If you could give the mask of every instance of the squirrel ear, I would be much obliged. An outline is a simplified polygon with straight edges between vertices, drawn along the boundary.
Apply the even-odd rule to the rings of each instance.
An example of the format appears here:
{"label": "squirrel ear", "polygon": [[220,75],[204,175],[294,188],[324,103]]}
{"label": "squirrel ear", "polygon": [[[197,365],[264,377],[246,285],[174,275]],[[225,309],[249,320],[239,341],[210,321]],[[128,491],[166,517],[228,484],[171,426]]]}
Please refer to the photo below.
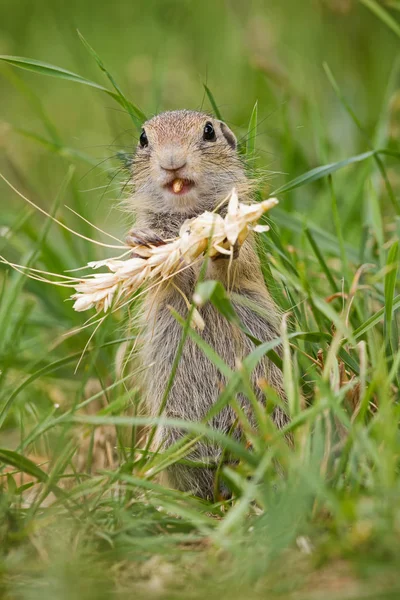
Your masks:
{"label": "squirrel ear", "polygon": [[237,141],[235,136],[233,132],[230,129],[224,122],[220,121],[220,123],[221,131],[229,145],[234,149],[236,149],[237,145]]}

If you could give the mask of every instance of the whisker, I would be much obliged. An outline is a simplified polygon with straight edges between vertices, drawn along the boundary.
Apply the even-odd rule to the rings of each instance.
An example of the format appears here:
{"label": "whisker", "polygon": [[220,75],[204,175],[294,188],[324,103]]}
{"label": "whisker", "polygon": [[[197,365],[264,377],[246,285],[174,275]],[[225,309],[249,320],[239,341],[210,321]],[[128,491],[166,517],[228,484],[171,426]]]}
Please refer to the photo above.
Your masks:
{"label": "whisker", "polygon": [[[99,162],[88,170],[79,180],[80,182],[84,179],[91,173],[96,169],[98,168],[107,161],[111,160],[112,159],[118,159],[117,154],[113,154],[113,155],[108,156],[99,161]],[[110,171],[114,169],[110,168],[109,171]]]}

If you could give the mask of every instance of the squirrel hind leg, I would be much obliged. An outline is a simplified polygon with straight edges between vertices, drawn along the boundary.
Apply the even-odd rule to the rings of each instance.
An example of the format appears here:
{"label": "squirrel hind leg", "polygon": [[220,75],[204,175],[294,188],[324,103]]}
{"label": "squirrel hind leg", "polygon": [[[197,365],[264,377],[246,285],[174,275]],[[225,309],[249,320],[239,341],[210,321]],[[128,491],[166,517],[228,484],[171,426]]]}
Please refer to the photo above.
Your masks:
{"label": "squirrel hind leg", "polygon": [[191,467],[180,465],[172,465],[159,475],[159,483],[167,487],[179,490],[193,495],[205,500],[212,502],[218,502],[228,500],[232,497],[232,491],[225,482],[220,479],[218,485],[217,497],[215,497],[215,470],[205,468]]}

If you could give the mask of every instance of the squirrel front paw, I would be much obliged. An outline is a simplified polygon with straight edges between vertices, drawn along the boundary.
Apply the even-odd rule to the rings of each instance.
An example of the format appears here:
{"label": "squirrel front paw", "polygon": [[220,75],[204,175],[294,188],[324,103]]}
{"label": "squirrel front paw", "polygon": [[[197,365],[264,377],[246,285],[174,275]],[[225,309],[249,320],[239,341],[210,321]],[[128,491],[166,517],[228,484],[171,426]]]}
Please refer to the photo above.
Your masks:
{"label": "squirrel front paw", "polygon": [[133,228],[128,234],[125,241],[128,246],[134,247],[139,245],[148,247],[164,245],[166,242],[157,234],[153,231],[149,229],[139,229]]}

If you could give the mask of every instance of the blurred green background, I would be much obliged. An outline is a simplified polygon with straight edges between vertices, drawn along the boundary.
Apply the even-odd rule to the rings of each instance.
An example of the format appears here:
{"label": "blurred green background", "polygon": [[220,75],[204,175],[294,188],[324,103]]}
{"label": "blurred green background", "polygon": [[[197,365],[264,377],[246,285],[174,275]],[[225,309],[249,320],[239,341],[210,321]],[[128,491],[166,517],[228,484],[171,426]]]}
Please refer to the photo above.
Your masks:
{"label": "blurred green background", "polygon": [[[317,165],[339,160],[368,149],[366,139],[358,131],[336,97],[322,66],[325,60],[369,134],[373,135],[382,110],[389,78],[398,50],[398,42],[390,30],[356,0],[205,0],[198,2],[187,0],[146,0],[106,2],[90,0],[65,2],[50,0],[1,0],[0,53],[34,58],[66,68],[105,85],[109,84],[77,36],[77,28],[95,49],[129,98],[148,115],[170,108],[211,108],[204,95],[203,82],[210,87],[223,116],[239,136],[244,135],[254,103],[258,100],[259,127],[257,137],[259,167],[271,173],[270,190]],[[118,175],[110,182],[120,164],[113,156],[120,151],[130,152],[135,144],[137,133],[129,117],[111,98],[91,88],[26,72],[1,64],[0,125],[1,171],[33,199],[44,205],[50,205],[71,160],[51,151],[32,136],[50,139],[44,121],[51,122],[63,146],[85,154],[98,168],[85,161],[76,161],[75,189],[86,215],[95,215],[96,223],[124,231],[127,225],[118,210],[111,210],[121,196]],[[332,226],[330,207],[321,189],[306,188],[303,192],[286,195],[283,208],[305,213],[330,230]],[[362,202],[362,195],[353,198],[350,207],[345,196],[338,196],[344,235],[353,241],[360,231],[352,226]],[[0,213],[3,226],[9,224],[21,202],[14,193],[0,182]],[[391,110],[391,133],[395,137],[396,104],[393,99]]]}
{"label": "blurred green background", "polygon": [[[15,481],[7,471],[7,494],[0,489],[0,589],[17,589],[17,599],[55,598],[110,599],[109,581],[116,581],[132,598],[132,581],[144,579],[159,594],[161,581],[149,579],[164,563],[154,562],[145,573],[143,557],[165,552],[165,563],[179,554],[180,563],[168,571],[174,598],[234,598],[249,580],[267,575],[278,598],[337,598],[336,591],[353,583],[341,569],[347,556],[367,565],[358,573],[372,599],[374,589],[364,575],[384,566],[376,585],[397,586],[399,567],[399,404],[394,402],[396,368],[389,379],[387,370],[400,359],[394,310],[399,307],[396,284],[396,242],[400,231],[394,208],[400,189],[398,164],[400,124],[400,0],[116,0],[112,2],[89,0],[0,0],[0,55],[16,55],[57,65],[111,89],[111,85],[79,38],[77,29],[96,51],[127,97],[149,116],[161,110],[183,108],[212,110],[203,85],[208,84],[222,115],[240,138],[245,138],[253,108],[258,101],[257,164],[264,195],[318,166],[337,162],[378,147],[392,150],[337,170],[330,181],[325,176],[279,194],[280,205],[271,212],[274,225],[264,239],[264,275],[281,308],[293,315],[293,328],[314,336],[291,345],[298,397],[308,401],[312,390],[316,400],[295,432],[301,442],[290,455],[287,483],[271,462],[263,483],[263,515],[248,530],[247,507],[227,534],[232,512],[221,509],[218,522],[208,514],[211,507],[176,498],[161,487],[152,489],[152,474],[136,464],[126,498],[116,487],[132,469],[137,427],[132,424],[131,447],[125,447],[116,418],[140,403],[135,381],[126,388],[118,366],[135,346],[135,305],[129,314],[114,313],[96,333],[81,363],[76,367],[93,329],[80,329],[90,313],[76,313],[67,299],[71,290],[28,279],[0,264],[0,459],[0,488],[4,485],[4,452],[14,450]],[[65,204],[88,220],[123,239],[132,219],[121,202],[129,193],[127,164],[139,134],[128,114],[111,97],[91,87],[18,69],[0,61],[0,171],[20,192],[87,237],[106,240],[101,233],[67,209]],[[27,204],[0,178],[0,253],[10,261],[59,274],[117,251],[93,245],[56,226]],[[77,498],[73,527],[62,502],[41,513],[50,485],[25,509],[23,491],[30,492],[18,470],[28,474],[24,455],[41,464],[54,482],[67,483],[71,499]],[[344,400],[348,416],[346,446],[338,446],[326,420],[326,444],[322,427],[329,408],[333,423],[339,418],[348,376],[362,391]],[[327,342],[345,317],[357,337],[339,357]],[[298,595],[298,576],[317,569],[326,560],[333,564],[334,580],[317,575],[306,580],[306,596]],[[82,429],[74,417],[84,412],[108,416],[106,427]],[[344,378],[338,387],[325,379],[324,351]],[[255,509],[252,480],[242,477],[250,514]],[[318,548],[312,555],[298,543],[309,533]],[[392,23],[392,30],[367,7],[384,8]],[[329,68],[353,113],[353,119],[328,77]],[[220,546],[209,551],[210,535],[217,528]],[[207,572],[196,554],[204,551],[212,561]],[[103,468],[112,469],[112,478],[97,476]],[[285,551],[280,569],[271,561]],[[307,564],[297,569],[299,553]],[[359,265],[368,265],[360,280]],[[299,550],[287,555],[296,540]],[[266,597],[262,586],[254,597]],[[104,405],[96,405],[102,390]],[[335,452],[331,466],[325,459]]]}

